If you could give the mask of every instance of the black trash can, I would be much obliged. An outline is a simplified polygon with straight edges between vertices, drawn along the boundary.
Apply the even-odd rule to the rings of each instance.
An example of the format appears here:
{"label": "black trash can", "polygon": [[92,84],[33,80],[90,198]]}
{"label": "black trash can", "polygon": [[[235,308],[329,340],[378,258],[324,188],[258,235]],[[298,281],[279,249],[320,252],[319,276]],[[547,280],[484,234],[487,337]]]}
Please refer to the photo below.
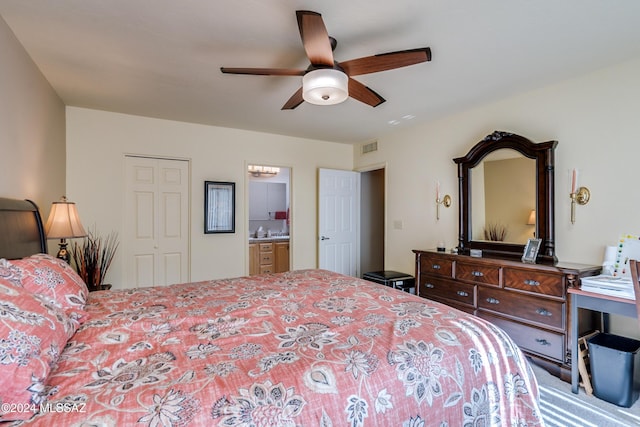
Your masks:
{"label": "black trash can", "polygon": [[363,275],[363,279],[385,285],[396,289],[400,289],[406,292],[415,293],[415,279],[413,276],[403,273],[395,271],[377,271],[375,272],[368,272]]}
{"label": "black trash can", "polygon": [[629,338],[601,332],[588,340],[589,354],[592,382],[595,394],[598,398],[625,408],[632,406],[640,394],[640,341]]}

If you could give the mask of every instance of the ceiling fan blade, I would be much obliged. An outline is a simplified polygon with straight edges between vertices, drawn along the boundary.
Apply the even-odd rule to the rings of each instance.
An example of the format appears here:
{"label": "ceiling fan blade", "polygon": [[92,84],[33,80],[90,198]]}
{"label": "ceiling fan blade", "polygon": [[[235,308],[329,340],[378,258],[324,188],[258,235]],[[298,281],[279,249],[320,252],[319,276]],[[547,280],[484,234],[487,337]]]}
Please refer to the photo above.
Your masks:
{"label": "ceiling fan blade", "polygon": [[349,96],[370,106],[375,107],[385,102],[385,99],[368,87],[361,83],[351,78],[349,78],[348,88]]}
{"label": "ceiling fan blade", "polygon": [[305,74],[305,70],[292,69],[270,68],[239,68],[221,67],[220,69],[222,73],[236,74],[255,75],[287,76],[302,76]]}
{"label": "ceiling fan blade", "polygon": [[354,76],[378,72],[412,65],[432,60],[430,47],[422,48],[387,53],[341,62],[340,65],[348,76]]}
{"label": "ceiling fan blade", "polygon": [[321,15],[317,12],[300,10],[296,12],[299,30],[304,48],[311,64],[315,66],[322,65],[330,67],[334,67],[334,61],[331,43]]}
{"label": "ceiling fan blade", "polygon": [[304,100],[302,95],[303,89],[301,86],[294,94],[284,105],[281,109],[284,110],[290,109],[294,109],[301,104]]}

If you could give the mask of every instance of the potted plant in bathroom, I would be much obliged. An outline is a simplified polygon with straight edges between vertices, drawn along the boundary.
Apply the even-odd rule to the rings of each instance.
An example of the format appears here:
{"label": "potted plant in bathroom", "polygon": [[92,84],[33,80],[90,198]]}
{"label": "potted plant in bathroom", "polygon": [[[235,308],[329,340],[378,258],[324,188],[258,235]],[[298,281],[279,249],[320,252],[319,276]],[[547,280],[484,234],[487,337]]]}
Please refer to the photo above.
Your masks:
{"label": "potted plant in bathroom", "polygon": [[105,236],[100,236],[95,229],[89,229],[87,237],[84,238],[81,243],[73,242],[72,247],[72,255],[76,266],[76,270],[79,275],[84,281],[90,291],[94,291],[111,288],[103,283],[119,244],[116,233],[112,232]]}

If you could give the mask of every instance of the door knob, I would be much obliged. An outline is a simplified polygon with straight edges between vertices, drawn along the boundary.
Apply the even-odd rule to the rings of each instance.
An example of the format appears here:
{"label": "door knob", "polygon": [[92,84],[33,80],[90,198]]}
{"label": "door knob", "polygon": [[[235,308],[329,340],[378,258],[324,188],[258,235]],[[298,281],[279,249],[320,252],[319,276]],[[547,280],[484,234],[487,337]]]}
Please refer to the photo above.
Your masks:
{"label": "door knob", "polygon": [[329,240],[330,238],[325,236],[321,236],[320,239],[320,240],[324,241],[325,240]]}

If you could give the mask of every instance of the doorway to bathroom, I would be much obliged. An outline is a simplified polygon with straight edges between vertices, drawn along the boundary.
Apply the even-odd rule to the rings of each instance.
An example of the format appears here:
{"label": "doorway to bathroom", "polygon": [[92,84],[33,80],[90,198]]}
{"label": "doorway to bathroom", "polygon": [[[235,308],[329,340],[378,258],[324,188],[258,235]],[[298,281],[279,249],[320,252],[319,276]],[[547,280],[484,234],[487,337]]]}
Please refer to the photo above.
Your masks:
{"label": "doorway to bathroom", "polygon": [[248,178],[248,204],[249,222],[248,226],[249,234],[249,275],[289,271],[291,265],[290,234],[291,227],[290,206],[291,170],[287,167],[251,164],[247,166]]}

